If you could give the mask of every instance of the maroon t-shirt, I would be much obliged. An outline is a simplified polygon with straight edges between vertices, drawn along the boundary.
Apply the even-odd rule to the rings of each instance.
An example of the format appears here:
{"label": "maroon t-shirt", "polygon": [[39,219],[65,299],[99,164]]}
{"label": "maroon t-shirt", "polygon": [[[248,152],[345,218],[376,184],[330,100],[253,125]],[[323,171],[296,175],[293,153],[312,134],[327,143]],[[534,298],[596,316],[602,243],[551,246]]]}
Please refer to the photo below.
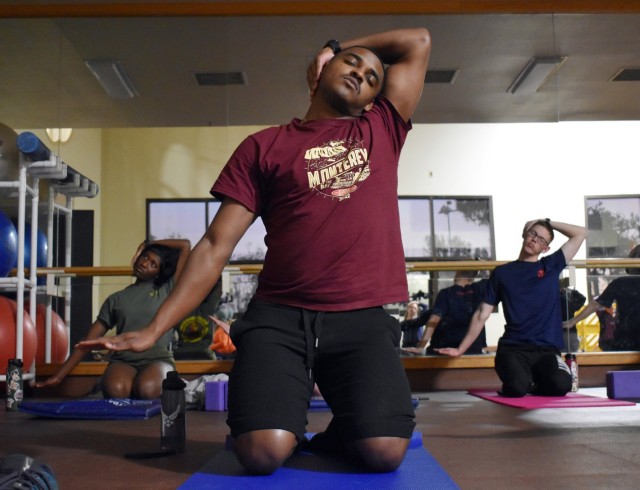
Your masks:
{"label": "maroon t-shirt", "polygon": [[397,193],[397,170],[400,152],[412,124],[404,122],[388,100],[381,96],[372,110],[355,119],[332,119],[303,122],[296,118],[289,124],[263,130],[246,138],[235,151],[210,191],[217,198],[231,197],[262,217],[267,233],[265,240],[267,252],[255,295],[256,300],[326,311],[344,311],[409,300],[400,228]]}

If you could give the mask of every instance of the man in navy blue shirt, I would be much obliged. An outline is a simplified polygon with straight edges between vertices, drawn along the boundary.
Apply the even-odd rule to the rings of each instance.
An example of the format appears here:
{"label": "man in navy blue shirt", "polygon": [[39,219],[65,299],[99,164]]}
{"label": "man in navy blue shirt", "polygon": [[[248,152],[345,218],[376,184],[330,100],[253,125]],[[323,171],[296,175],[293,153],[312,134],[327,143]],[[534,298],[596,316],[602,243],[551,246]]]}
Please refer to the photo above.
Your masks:
{"label": "man in navy blue shirt", "polygon": [[[523,232],[523,242],[518,260],[497,267],[492,273],[488,283],[485,298],[473,315],[467,333],[458,348],[444,348],[437,351],[454,357],[461,355],[472,345],[495,306],[502,302],[506,321],[504,334],[499,340],[495,363],[495,369],[503,384],[501,394],[510,397],[521,397],[531,392],[546,396],[564,396],[571,388],[571,373],[559,354],[564,345],[560,303],[559,278],[561,272],[575,255],[585,239],[586,231],[584,227],[544,219],[526,222]],[[569,238],[556,252],[539,259],[540,255],[549,252],[555,230]]]}

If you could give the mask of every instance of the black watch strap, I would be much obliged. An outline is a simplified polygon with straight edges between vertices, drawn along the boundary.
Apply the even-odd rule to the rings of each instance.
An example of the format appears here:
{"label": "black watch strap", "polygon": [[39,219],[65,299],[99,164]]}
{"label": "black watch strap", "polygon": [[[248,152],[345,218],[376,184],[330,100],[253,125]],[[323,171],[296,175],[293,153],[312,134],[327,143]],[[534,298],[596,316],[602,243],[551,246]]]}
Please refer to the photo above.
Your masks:
{"label": "black watch strap", "polygon": [[327,42],[323,47],[328,47],[333,51],[334,55],[339,53],[342,49],[338,40],[333,39],[328,41]]}

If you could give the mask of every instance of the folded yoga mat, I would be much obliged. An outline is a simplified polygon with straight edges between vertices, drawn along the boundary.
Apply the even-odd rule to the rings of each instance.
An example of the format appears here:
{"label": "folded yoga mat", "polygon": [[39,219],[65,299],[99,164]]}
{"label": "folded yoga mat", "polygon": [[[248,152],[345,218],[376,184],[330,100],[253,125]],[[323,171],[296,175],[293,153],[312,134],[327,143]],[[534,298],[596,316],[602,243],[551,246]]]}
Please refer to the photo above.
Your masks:
{"label": "folded yoga mat", "polygon": [[75,400],[51,402],[43,402],[23,401],[19,406],[20,411],[43,417],[74,419],[146,419],[160,413],[160,400],[105,399],[92,399],[90,400]]}
{"label": "folded yoga mat", "polygon": [[367,473],[337,457],[333,458],[320,455],[301,452],[291,457],[284,466],[269,476],[250,476],[245,473],[231,450],[225,450],[220,452],[198,472],[186,481],[179,490],[193,490],[227,488],[261,489],[303,488],[307,490],[319,489],[346,490],[366,488],[403,489],[419,489],[430,488],[446,490],[459,488],[433,457],[426,450],[422,445],[422,433],[415,432],[404,460],[399,469],[390,473]]}
{"label": "folded yoga mat", "polygon": [[500,396],[495,389],[491,390],[483,389],[473,389],[468,391],[469,394],[497,403],[513,407],[526,409],[559,408],[594,407],[621,406],[634,405],[636,403],[581,394],[572,392],[563,397],[555,397],[528,395],[520,398],[513,398]]}

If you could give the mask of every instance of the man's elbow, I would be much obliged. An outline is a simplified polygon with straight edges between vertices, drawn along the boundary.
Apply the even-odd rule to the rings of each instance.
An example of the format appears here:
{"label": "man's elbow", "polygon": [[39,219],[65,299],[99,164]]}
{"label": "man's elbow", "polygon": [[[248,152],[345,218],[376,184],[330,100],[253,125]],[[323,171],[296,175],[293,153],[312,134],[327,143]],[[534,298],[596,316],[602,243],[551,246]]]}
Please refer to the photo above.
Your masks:
{"label": "man's elbow", "polygon": [[431,48],[431,37],[428,29],[424,28],[416,28],[415,43],[423,53],[427,56],[429,55]]}

